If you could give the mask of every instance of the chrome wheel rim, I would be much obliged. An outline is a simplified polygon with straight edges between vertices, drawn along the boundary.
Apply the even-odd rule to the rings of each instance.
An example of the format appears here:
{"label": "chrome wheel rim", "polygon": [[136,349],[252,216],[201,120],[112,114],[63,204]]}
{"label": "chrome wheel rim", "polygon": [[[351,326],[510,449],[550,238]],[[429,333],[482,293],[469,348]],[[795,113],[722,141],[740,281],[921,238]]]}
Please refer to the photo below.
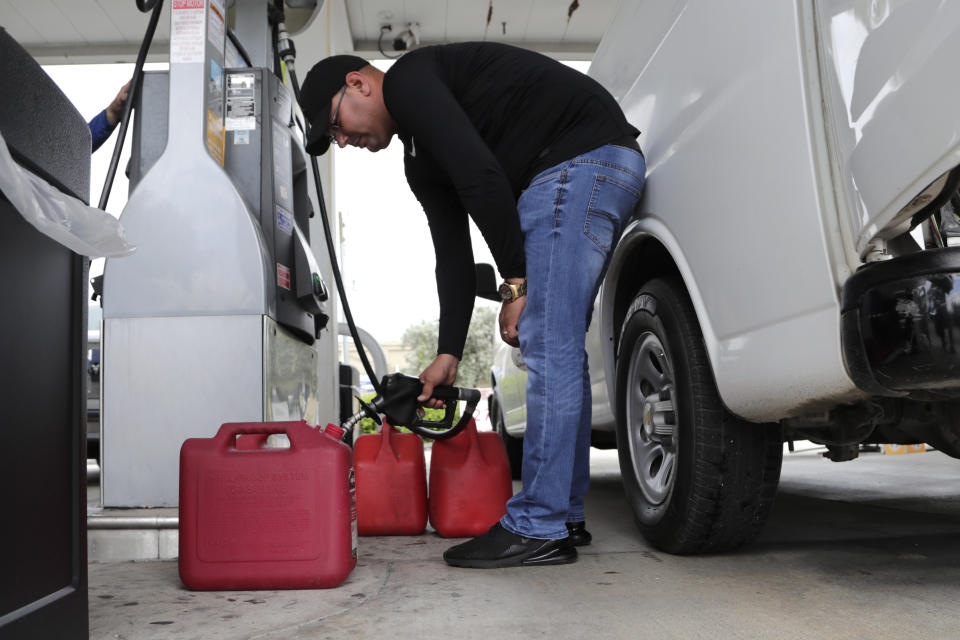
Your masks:
{"label": "chrome wheel rim", "polygon": [[645,498],[652,507],[662,505],[670,495],[675,481],[677,461],[677,435],[674,395],[674,379],[672,367],[661,342],[653,333],[648,332],[641,335],[635,344],[629,365],[627,384],[626,420],[629,449],[635,477]]}

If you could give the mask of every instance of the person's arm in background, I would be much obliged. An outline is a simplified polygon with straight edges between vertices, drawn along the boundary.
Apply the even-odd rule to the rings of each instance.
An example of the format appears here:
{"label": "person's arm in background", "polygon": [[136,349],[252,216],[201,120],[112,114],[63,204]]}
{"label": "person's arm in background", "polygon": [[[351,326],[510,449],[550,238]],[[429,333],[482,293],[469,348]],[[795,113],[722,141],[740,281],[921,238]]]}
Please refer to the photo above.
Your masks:
{"label": "person's arm in background", "polygon": [[91,132],[92,144],[92,152],[95,152],[109,137],[122,117],[125,103],[128,97],[130,82],[127,82],[120,90],[111,103],[88,123]]}

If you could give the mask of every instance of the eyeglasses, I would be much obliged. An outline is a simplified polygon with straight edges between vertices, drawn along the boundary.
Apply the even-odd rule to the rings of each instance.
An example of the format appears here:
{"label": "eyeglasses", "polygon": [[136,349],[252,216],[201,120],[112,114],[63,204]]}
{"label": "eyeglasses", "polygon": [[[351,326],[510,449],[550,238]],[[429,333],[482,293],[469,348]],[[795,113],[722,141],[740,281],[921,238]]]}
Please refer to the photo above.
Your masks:
{"label": "eyeglasses", "polygon": [[339,111],[347,88],[346,84],[340,91],[340,96],[335,110],[333,116],[331,124],[329,126],[330,136],[329,134],[330,144],[337,144],[336,135],[340,130],[339,115]]}

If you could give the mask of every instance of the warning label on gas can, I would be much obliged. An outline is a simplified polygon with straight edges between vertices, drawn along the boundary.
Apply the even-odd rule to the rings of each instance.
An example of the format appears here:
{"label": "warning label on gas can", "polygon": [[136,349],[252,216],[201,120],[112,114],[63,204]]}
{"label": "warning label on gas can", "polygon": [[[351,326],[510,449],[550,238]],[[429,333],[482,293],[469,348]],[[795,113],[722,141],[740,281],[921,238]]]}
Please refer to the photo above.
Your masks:
{"label": "warning label on gas can", "polygon": [[351,465],[348,472],[348,482],[351,504],[351,510],[350,514],[351,520],[351,535],[352,557],[358,558],[358,515],[356,503],[356,492],[355,471]]}
{"label": "warning label on gas can", "polygon": [[291,273],[290,268],[277,262],[277,285],[287,290],[291,290]]}

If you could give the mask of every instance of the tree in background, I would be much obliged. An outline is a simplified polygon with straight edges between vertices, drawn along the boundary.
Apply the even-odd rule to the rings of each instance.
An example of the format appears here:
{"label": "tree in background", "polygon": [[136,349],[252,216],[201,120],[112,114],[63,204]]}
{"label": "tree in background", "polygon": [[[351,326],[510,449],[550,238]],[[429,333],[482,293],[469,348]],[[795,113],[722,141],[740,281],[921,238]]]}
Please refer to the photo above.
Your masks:
{"label": "tree in background", "polygon": [[[468,387],[485,387],[489,386],[494,344],[498,331],[497,319],[498,315],[498,307],[477,304],[474,309],[462,358],[458,370],[457,385]],[[405,347],[411,349],[411,353],[407,356],[405,374],[417,376],[436,358],[438,335],[438,321],[426,321],[410,327],[403,333],[402,342]]]}

